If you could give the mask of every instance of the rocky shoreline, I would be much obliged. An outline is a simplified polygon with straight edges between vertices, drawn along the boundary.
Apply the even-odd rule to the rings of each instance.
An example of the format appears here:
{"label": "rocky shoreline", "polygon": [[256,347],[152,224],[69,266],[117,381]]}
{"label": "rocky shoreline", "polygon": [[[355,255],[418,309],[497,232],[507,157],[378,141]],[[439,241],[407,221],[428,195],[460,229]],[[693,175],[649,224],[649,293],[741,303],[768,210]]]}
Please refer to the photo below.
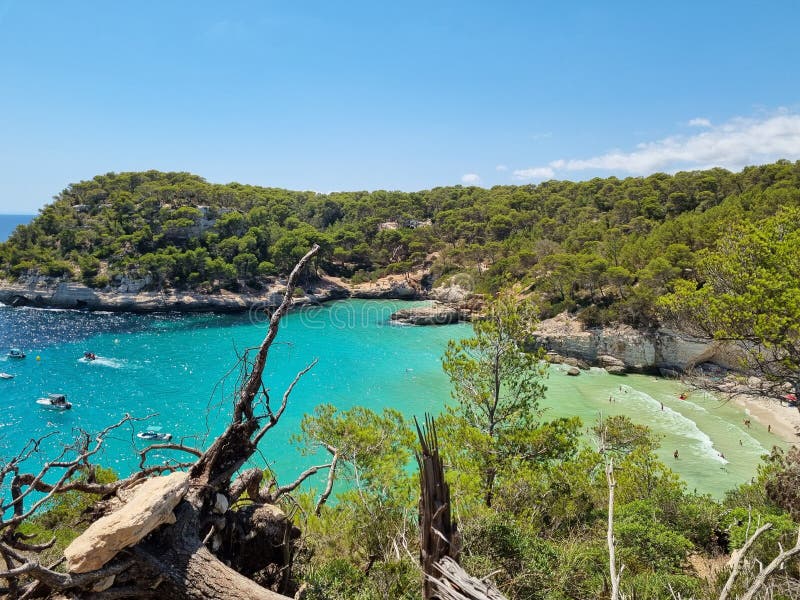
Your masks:
{"label": "rocky shoreline", "polygon": [[[44,277],[34,277],[20,282],[0,281],[0,302],[8,306],[141,313],[174,311],[179,312],[209,312],[232,313],[276,306],[280,303],[286,282],[282,279],[277,279],[263,290],[237,293],[225,290],[211,293],[176,290],[146,291],[144,281],[128,282],[101,290],[92,288],[78,282]],[[432,289],[427,284],[427,273],[421,271],[407,276],[389,276],[370,283],[355,284],[333,277],[320,277],[302,289],[295,299],[295,305],[317,304],[346,298],[408,300],[435,300],[434,307],[414,309],[412,313],[399,315],[396,320],[413,324],[438,324],[470,319],[473,312],[479,309],[470,293],[456,285]],[[434,313],[448,316],[430,317]]]}
{"label": "rocky shoreline", "polygon": [[[536,344],[546,349],[552,362],[565,362],[575,367],[601,366],[616,374],[636,372],[674,376],[707,363],[735,371],[740,363],[734,348],[711,341],[694,338],[670,329],[643,331],[624,325],[599,328],[586,328],[573,316],[562,314],[538,323],[535,335]],[[192,291],[146,291],[131,285],[102,290],[92,289],[80,283],[39,278],[24,282],[13,283],[0,281],[0,302],[12,306],[143,313],[172,311],[185,312],[241,312],[278,305],[286,282],[278,279],[266,289],[258,292],[236,293],[223,290],[215,293]],[[354,285],[333,277],[323,277],[306,287],[296,299],[296,305],[317,304],[344,298],[418,300],[433,300],[431,306],[402,309],[391,315],[394,322],[413,325],[439,325],[471,320],[480,310],[480,298],[455,284],[429,289],[423,284],[426,275],[421,272],[406,276],[390,276],[374,282]]]}
{"label": "rocky shoreline", "polygon": [[[236,293],[223,290],[213,293],[193,291],[165,290],[161,291],[125,290],[97,290],[75,282],[39,282],[18,283],[0,282],[0,302],[9,306],[17,307],[26,306],[40,308],[74,309],[79,310],[140,313],[163,312],[207,312],[234,313],[280,305],[286,282],[277,279],[274,284],[259,292]],[[351,297],[352,293],[349,289],[327,279],[321,279],[305,290],[303,296],[296,296],[296,305],[316,304]]]}

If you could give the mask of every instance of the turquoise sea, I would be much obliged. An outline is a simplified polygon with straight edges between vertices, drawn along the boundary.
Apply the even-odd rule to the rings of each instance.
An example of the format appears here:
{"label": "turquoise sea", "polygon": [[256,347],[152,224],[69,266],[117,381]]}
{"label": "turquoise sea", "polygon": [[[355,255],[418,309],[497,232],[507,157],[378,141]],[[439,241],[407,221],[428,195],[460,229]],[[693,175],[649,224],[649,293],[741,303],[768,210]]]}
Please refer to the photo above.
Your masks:
{"label": "turquoise sea", "polygon": [[[29,439],[51,434],[34,460],[46,460],[57,446],[73,438],[79,429],[95,432],[118,420],[126,413],[139,417],[154,415],[147,423],[114,432],[99,461],[124,475],[137,468],[137,449],[145,444],[134,436],[136,431],[154,426],[191,445],[206,446],[227,422],[238,374],[236,355],[260,343],[267,325],[254,315],[129,315],[0,307],[0,350],[18,346],[28,354],[25,360],[0,359],[0,370],[16,375],[14,379],[0,381],[0,458],[12,457]],[[315,357],[320,361],[298,384],[281,423],[263,440],[255,465],[269,465],[285,483],[306,466],[320,462],[320,457],[303,457],[289,442],[303,415],[322,402],[345,408],[361,405],[376,409],[392,406],[410,417],[439,412],[449,397],[449,383],[441,370],[440,358],[449,339],[468,336],[469,326],[411,327],[390,324],[389,315],[407,302],[346,300],[290,313],[270,354],[266,381],[274,402],[278,402],[287,383]],[[745,430],[742,411],[696,392],[680,401],[680,383],[644,376],[612,376],[597,368],[573,378],[554,365],[547,382],[546,417],[580,415],[587,427],[601,414],[624,413],[664,437],[660,456],[686,480],[690,488],[718,495],[753,476],[760,459],[777,440],[757,424]],[[70,412],[56,413],[39,408],[34,400],[48,392],[65,393],[74,406]],[[91,363],[80,360],[85,350],[95,352],[99,358]],[[174,455],[154,457],[157,461],[170,460]],[[680,449],[680,459],[674,461],[673,450]]]}

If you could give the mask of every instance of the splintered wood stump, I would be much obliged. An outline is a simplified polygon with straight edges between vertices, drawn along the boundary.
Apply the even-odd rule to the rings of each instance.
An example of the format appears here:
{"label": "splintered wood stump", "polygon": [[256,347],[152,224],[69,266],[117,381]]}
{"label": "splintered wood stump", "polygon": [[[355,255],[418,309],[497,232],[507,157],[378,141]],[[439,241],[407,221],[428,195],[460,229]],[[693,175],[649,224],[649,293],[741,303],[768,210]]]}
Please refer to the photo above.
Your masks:
{"label": "splintered wood stump", "polygon": [[416,454],[420,475],[420,494],[419,511],[420,533],[420,560],[425,577],[423,583],[423,599],[428,600],[434,597],[431,579],[439,577],[439,572],[436,568],[436,563],[446,556],[457,560],[459,552],[458,534],[457,529],[451,518],[449,487],[444,476],[444,468],[438,449],[438,444],[434,420],[427,414],[423,429],[415,422],[422,450]]}
{"label": "splintered wood stump", "polygon": [[435,565],[440,577],[428,579],[433,590],[433,598],[440,600],[507,600],[505,596],[490,583],[471,576],[450,557],[444,557]]}

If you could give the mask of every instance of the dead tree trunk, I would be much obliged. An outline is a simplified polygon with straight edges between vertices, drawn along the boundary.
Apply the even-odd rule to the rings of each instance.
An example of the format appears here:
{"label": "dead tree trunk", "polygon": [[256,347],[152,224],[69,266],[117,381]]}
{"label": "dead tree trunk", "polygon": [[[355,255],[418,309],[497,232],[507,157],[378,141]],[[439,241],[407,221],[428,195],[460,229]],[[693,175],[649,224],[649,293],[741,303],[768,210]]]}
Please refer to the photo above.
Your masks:
{"label": "dead tree trunk", "polygon": [[[77,598],[167,597],[177,600],[278,600],[287,597],[258,584],[248,576],[260,566],[249,562],[246,575],[225,564],[215,553],[236,546],[236,535],[252,540],[256,512],[230,511],[229,506],[247,489],[257,496],[249,501],[259,503],[265,497],[274,502],[280,494],[256,494],[257,485],[232,485],[232,478],[254,453],[260,440],[279,420],[286,407],[289,394],[299,379],[313,364],[299,374],[284,394],[279,408],[272,407],[262,377],[269,350],[277,334],[280,321],[290,308],[297,279],[319,247],[315,245],[298,263],[289,276],[283,301],[271,316],[267,333],[251,362],[247,352],[243,358],[244,370],[243,382],[237,391],[231,421],[223,433],[202,453],[180,445],[163,444],[158,447],[187,452],[199,456],[194,463],[176,463],[147,468],[122,481],[103,485],[95,484],[91,476],[75,483],[74,475],[94,471],[88,459],[98,451],[107,432],[132,419],[128,417],[97,436],[95,446],[91,446],[88,434],[74,460],[62,459],[67,450],[35,475],[20,473],[21,464],[38,448],[39,440],[32,449],[25,449],[7,465],[0,465],[0,484],[6,476],[12,476],[12,501],[0,506],[0,552],[7,568],[0,576],[10,583],[6,590],[12,598],[42,597],[61,592]],[[40,565],[35,554],[53,544],[29,545],[17,530],[18,525],[40,508],[47,498],[71,489],[96,493],[106,498],[150,475],[189,467],[189,489],[175,509],[175,524],[161,526],[139,542],[122,551],[101,568],[89,573],[65,574]],[[272,524],[283,529],[283,541],[293,537],[292,525],[279,515]],[[63,472],[56,484],[43,484],[45,474],[53,475],[58,468]],[[45,500],[31,501],[33,492],[46,493]],[[296,482],[278,490],[292,490],[300,483]],[[7,520],[2,514],[12,510],[14,515]],[[279,581],[288,581],[287,573],[282,572]],[[261,557],[259,552],[253,552],[255,561]],[[32,505],[23,510],[26,499]]]}
{"label": "dead tree trunk", "polygon": [[429,600],[434,597],[432,581],[441,576],[436,564],[445,557],[450,557],[457,562],[460,549],[457,528],[451,518],[451,511],[449,487],[445,479],[443,464],[439,452],[434,420],[426,414],[424,425],[421,429],[415,418],[415,423],[421,447],[421,451],[416,454],[420,475],[420,492],[419,513],[420,535],[420,560],[424,574],[423,587],[423,600]]}
{"label": "dead tree trunk", "polygon": [[419,508],[420,530],[420,560],[423,571],[423,600],[506,600],[496,587],[487,581],[470,576],[458,563],[461,547],[461,537],[451,516],[450,491],[444,476],[443,462],[439,454],[435,423],[427,414],[423,428],[414,419],[422,451],[416,454],[420,472],[420,499]]}

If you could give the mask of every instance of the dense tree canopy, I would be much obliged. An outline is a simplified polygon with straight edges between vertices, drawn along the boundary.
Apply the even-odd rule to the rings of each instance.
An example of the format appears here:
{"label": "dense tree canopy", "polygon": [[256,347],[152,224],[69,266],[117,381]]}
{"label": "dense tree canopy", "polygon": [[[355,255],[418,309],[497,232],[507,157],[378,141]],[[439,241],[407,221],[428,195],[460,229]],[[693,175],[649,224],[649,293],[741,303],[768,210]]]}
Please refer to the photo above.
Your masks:
{"label": "dense tree canopy", "polygon": [[514,470],[518,463],[541,453],[550,456],[554,451],[539,429],[539,403],[545,392],[546,363],[541,360],[542,355],[523,351],[532,333],[534,324],[532,307],[508,293],[502,295],[487,306],[487,318],[473,322],[473,336],[459,341],[450,341],[443,360],[443,367],[451,381],[455,404],[448,408],[450,414],[442,420],[446,436],[461,443],[452,445],[453,462],[457,469],[473,470],[479,475],[481,492],[487,507],[491,506],[496,479]]}
{"label": "dense tree canopy", "polygon": [[480,291],[495,292],[513,281],[542,294],[544,316],[566,309],[579,312],[589,325],[617,320],[643,326],[657,324],[656,298],[673,290],[677,279],[695,280],[697,252],[713,245],[738,222],[756,223],[783,208],[800,207],[800,163],[781,161],[733,173],[720,169],[643,177],[594,179],[583,182],[549,181],[537,185],[481,187],[444,187],[412,193],[391,191],[319,193],[301,192],[237,184],[213,184],[188,173],[112,173],[66,187],[30,225],[19,227],[8,242],[0,245],[0,277],[15,278],[36,274],[77,279],[99,288],[145,279],[150,289],[171,287],[203,290],[257,288],[285,271],[313,241],[322,247],[315,269],[359,281],[426,266],[436,276],[459,273],[470,274]]}
{"label": "dense tree canopy", "polygon": [[[706,336],[736,344],[741,349],[746,365],[776,384],[773,391],[778,397],[790,391],[800,394],[800,267],[800,210],[794,207],[783,210],[774,216],[756,224],[745,222],[738,224],[712,248],[699,253],[697,281],[677,279],[674,293],[663,298],[660,304],[670,317],[679,321],[683,327],[695,327]],[[785,383],[791,383],[792,389],[780,387]]]}

